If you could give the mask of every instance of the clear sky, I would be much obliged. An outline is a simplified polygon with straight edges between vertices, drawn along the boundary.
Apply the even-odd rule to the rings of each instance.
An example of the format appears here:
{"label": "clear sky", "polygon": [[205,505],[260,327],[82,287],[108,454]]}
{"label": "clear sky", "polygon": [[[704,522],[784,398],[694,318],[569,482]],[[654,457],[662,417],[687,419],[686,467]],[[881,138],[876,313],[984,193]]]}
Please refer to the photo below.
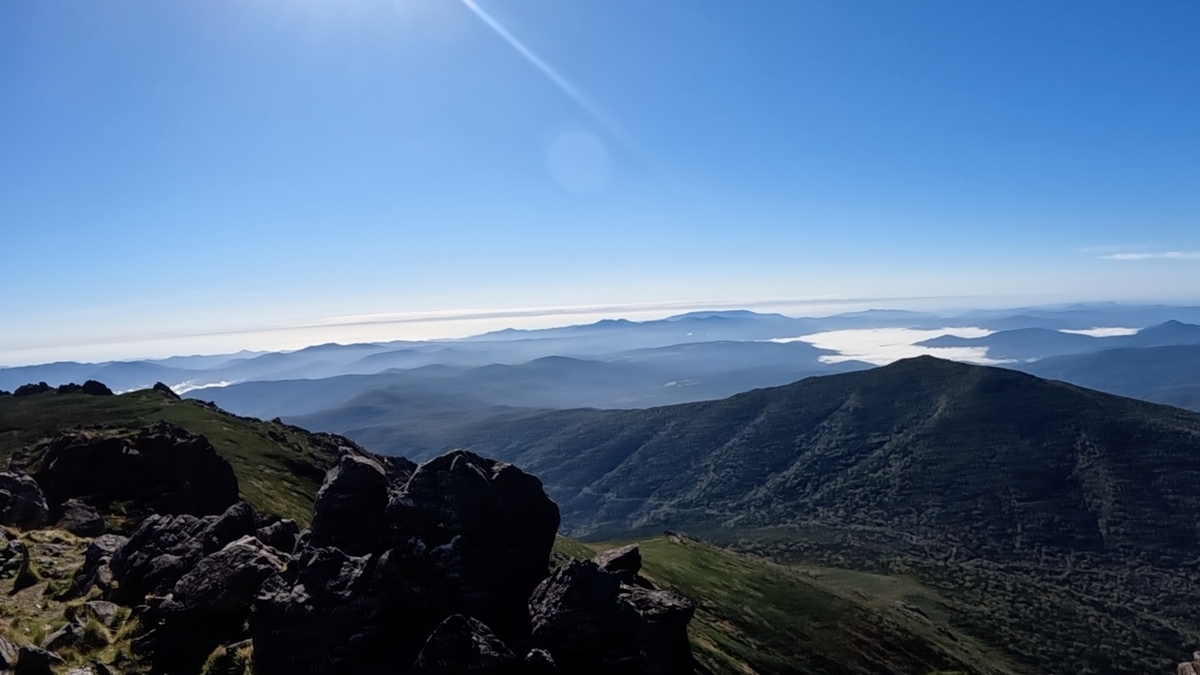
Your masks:
{"label": "clear sky", "polygon": [[[63,2],[0,3],[0,364],[298,344],[342,338],[416,337],[564,320],[540,309],[629,316],[696,306],[821,298],[897,307],[910,298],[954,296],[960,305],[1098,299],[1200,302],[1200,2],[1026,2],[627,0],[243,0]],[[454,321],[385,323],[441,313]]]}

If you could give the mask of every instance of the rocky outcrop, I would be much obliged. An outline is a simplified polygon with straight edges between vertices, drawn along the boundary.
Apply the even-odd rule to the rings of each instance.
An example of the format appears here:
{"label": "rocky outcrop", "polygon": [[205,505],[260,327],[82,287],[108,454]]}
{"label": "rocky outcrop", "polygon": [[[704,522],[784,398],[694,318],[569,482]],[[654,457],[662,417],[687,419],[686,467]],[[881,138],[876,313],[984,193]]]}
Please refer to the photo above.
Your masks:
{"label": "rocky outcrop", "polygon": [[29,476],[10,473],[0,473],[0,525],[28,530],[45,527],[49,521],[50,513],[45,496],[38,483]]}
{"label": "rocky outcrop", "polygon": [[46,382],[40,382],[35,384],[33,383],[22,385],[15,390],[12,395],[18,397],[29,396],[51,392],[53,388],[49,386]]}
{"label": "rocky outcrop", "polygon": [[289,554],[294,551],[300,534],[300,528],[294,520],[288,519],[279,519],[264,525],[256,530],[255,536],[261,542],[285,554]]}
{"label": "rocky outcrop", "polygon": [[103,535],[105,531],[105,522],[102,515],[93,507],[77,499],[69,499],[62,507],[63,512],[55,527],[64,530],[81,537],[97,537]]}
{"label": "rocky outcrop", "polygon": [[86,549],[83,563],[75,575],[70,594],[72,596],[84,595],[95,584],[105,595],[113,589],[115,580],[110,566],[112,559],[129,540],[125,537],[113,534],[103,534],[89,543]]}
{"label": "rocky outcrop", "polygon": [[362,555],[378,548],[384,530],[382,521],[388,501],[388,480],[383,468],[371,458],[345,452],[334,468],[329,472],[315,498],[313,518],[306,542],[313,547],[335,547],[351,555]]}
{"label": "rocky outcrop", "polygon": [[456,675],[464,673],[477,673],[481,675],[520,675],[523,669],[521,662],[511,651],[487,626],[475,619],[456,614],[445,619],[430,636],[416,659],[411,672],[415,675]]}
{"label": "rocky outcrop", "polygon": [[160,422],[131,436],[109,435],[94,431],[75,431],[63,433],[51,440],[15,454],[10,463],[36,479],[52,508],[57,511],[68,499],[78,499],[108,514],[117,510],[136,519],[155,513],[204,515],[220,513],[238,500],[238,482],[230,464],[218,455],[207,439],[165,422]]}
{"label": "rocky outcrop", "polygon": [[641,558],[640,551],[637,545],[628,545],[620,548],[603,551],[591,560],[601,569],[617,576],[625,583],[633,584],[641,567]]}
{"label": "rocky outcrop", "polygon": [[252,536],[244,536],[202,559],[176,582],[163,601],[143,613],[143,621],[153,629],[142,643],[142,648],[150,653],[156,668],[164,672],[183,672],[198,664],[217,646],[239,637],[252,600],[266,579],[283,568],[286,563],[279,553]]}
{"label": "rocky outcrop", "polygon": [[167,385],[161,382],[156,382],[152,389],[154,391],[161,393],[169,398],[178,400],[181,397]]}
{"label": "rocky outcrop", "polygon": [[110,396],[114,393],[104,384],[94,380],[88,380],[82,385],[72,383],[64,384],[59,386],[54,390],[58,395],[80,393],[87,395],[100,396]]}
{"label": "rocky outcrop", "polygon": [[251,507],[244,503],[237,503],[219,516],[196,517],[189,515],[166,516],[158,515],[147,518],[112,557],[110,565],[117,586],[110,591],[110,599],[122,604],[135,605],[144,601],[147,596],[161,596],[167,594],[183,576],[199,563],[207,555],[214,553],[230,543],[256,531],[256,515]]}
{"label": "rocky outcrop", "polygon": [[694,668],[687,640],[686,627],[694,612],[694,606],[681,596],[665,591],[653,591],[621,583],[617,576],[601,569],[592,561],[571,563],[559,569],[536,589],[530,600],[533,644],[548,651],[562,670],[582,675],[618,672],[657,674],[691,673]]}
{"label": "rocky outcrop", "polygon": [[250,616],[258,669],[261,673],[366,671],[392,661],[411,665],[431,633],[450,615],[463,614],[494,628],[502,640],[527,641],[526,598],[545,574],[558,523],[557,507],[546,496],[538,480],[510,466],[458,450],[420,466],[409,474],[405,465],[386,467],[372,458],[346,453],[328,476],[318,496],[311,530],[301,537],[300,550],[288,569],[266,581]]}

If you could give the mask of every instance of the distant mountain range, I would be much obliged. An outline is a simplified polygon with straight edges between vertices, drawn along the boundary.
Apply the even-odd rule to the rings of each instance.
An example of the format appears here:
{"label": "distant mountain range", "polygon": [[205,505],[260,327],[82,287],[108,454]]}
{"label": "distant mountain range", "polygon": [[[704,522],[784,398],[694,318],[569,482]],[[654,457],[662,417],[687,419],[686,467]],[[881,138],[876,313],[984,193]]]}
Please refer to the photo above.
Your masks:
{"label": "distant mountain range", "polygon": [[1200,556],[1200,413],[1126,399],[1010,370],[921,357],[866,371],[811,378],[789,385],[746,392],[726,399],[641,410],[518,410],[493,407],[454,411],[437,402],[374,391],[341,408],[295,419],[300,424],[339,429],[370,448],[421,458],[455,446],[514,462],[538,474],[561,507],[567,531],[590,540],[616,538],[671,529],[779,560],[912,577],[942,594],[957,620],[1021,659],[1034,672],[1165,672],[1173,649],[1200,641],[1200,620],[1189,609],[1200,602],[1194,567]]}
{"label": "distant mountain range", "polygon": [[1112,349],[1145,348],[1184,345],[1200,345],[1200,325],[1186,324],[1174,320],[1142,329],[1131,335],[1123,335],[1102,337],[1040,328],[1026,328],[996,332],[984,337],[968,338],[946,335],[920,342],[921,346],[940,348],[949,347],[985,347],[989,358],[1019,361],[1033,361],[1051,357],[1100,351]]}
{"label": "distant mountain range", "polygon": [[[535,330],[504,330],[460,340],[319,345],[291,352],[256,352],[93,364],[68,362],[0,369],[0,390],[12,390],[25,383],[45,381],[52,386],[95,379],[123,392],[162,382],[187,396],[213,400],[235,413],[265,417],[306,415],[337,408],[373,392],[448,401],[459,407],[500,406],[528,408],[641,408],[722,398],[739,392],[789,383],[807,377],[864,369],[870,365],[833,350],[823,339],[821,349],[804,340],[829,331],[862,331],[845,339],[849,345],[882,329],[940,330],[956,326],[998,331],[979,339],[943,335],[918,344],[930,354],[1009,362],[1015,367],[1119,393],[1179,405],[1194,406],[1196,380],[1182,381],[1171,365],[1153,363],[1154,355],[1118,354],[1096,363],[1097,370],[1064,367],[1053,372],[1037,364],[1058,357],[1085,355],[1113,349],[1148,349],[1161,346],[1200,345],[1200,327],[1184,321],[1200,321],[1200,308],[1100,304],[966,313],[948,316],[895,310],[875,310],[824,317],[797,318],[744,311],[694,312],[653,321],[607,320],[585,325]],[[1100,337],[1070,332],[1115,327],[1138,331],[1132,335]],[[1138,378],[1097,376],[1111,368],[1126,369],[1133,362],[1138,363]],[[961,356],[965,346],[973,356]]]}

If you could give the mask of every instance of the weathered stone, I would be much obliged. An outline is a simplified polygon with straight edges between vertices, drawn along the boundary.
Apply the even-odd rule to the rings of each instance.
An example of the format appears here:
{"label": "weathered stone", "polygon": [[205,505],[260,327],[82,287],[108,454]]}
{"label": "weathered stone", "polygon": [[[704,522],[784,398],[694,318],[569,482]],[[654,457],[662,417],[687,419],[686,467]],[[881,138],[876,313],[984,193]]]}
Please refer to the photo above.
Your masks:
{"label": "weathered stone", "polygon": [[43,528],[48,524],[50,513],[47,501],[38,483],[30,476],[4,472],[0,474],[0,525],[26,530]]}
{"label": "weathered stone", "polygon": [[0,671],[7,671],[13,669],[16,664],[18,656],[18,647],[14,644],[0,635]]}
{"label": "weathered stone", "polygon": [[55,653],[42,648],[27,645],[20,647],[16,666],[14,670],[14,675],[49,675],[53,673],[52,667],[64,664],[64,659]]}
{"label": "weathered stone", "polygon": [[76,646],[82,641],[84,632],[83,625],[77,621],[69,621],[63,626],[46,636],[41,645],[44,648],[53,651],[60,651],[66,648]]}
{"label": "weathered stone", "polygon": [[82,393],[95,396],[112,396],[113,394],[112,390],[104,384],[94,380],[87,380],[81,387]]}
{"label": "weathered stone", "polygon": [[535,590],[530,600],[533,643],[553,654],[555,663],[566,672],[584,675],[618,672],[649,675],[688,675],[694,668],[685,628],[694,610],[690,603],[674,594],[621,584],[617,576],[600,569],[593,561],[572,562],[557,570]]}
{"label": "weathered stone", "polygon": [[74,578],[69,595],[74,596],[84,595],[94,585],[98,586],[102,591],[106,592],[112,588],[114,580],[110,565],[113,556],[124,546],[128,539],[122,536],[113,534],[104,534],[91,541],[85,551],[84,561]]}
{"label": "weathered stone", "polygon": [[461,673],[475,673],[491,675],[515,675],[521,671],[521,663],[511,651],[487,626],[475,619],[456,614],[445,619],[429,637],[414,663],[412,670],[413,675],[457,675]]}
{"label": "weathered stone", "polygon": [[552,656],[547,650],[536,648],[529,651],[525,658],[523,675],[556,675],[559,671],[555,662]]}
{"label": "weathered stone", "polygon": [[372,592],[372,576],[376,562],[371,556],[355,557],[333,548],[309,548],[300,552],[284,570],[268,578],[255,598],[250,615],[250,631],[255,650],[255,669],[258,675],[349,673],[361,668],[373,648],[389,633],[379,619],[386,609],[385,599]]}
{"label": "weathered stone", "polygon": [[50,504],[59,505],[73,498],[82,500],[105,513],[113,513],[116,503],[124,515],[141,518],[151,514],[187,514],[200,516],[220,513],[238,500],[238,482],[230,464],[218,455],[207,439],[165,422],[160,422],[131,437],[84,431],[67,431],[46,442],[15,453],[10,463],[36,479]]}
{"label": "weathered stone", "polygon": [[120,613],[120,607],[114,603],[100,600],[85,602],[83,607],[87,616],[94,619],[106,627],[111,628],[116,627],[119,621]]}
{"label": "weathered stone", "polygon": [[252,535],[257,527],[254,510],[244,502],[228,508],[222,515],[199,518],[188,515],[166,516],[153,516],[145,520],[113,557],[109,565],[118,584],[111,592],[111,599],[119,603],[133,605],[141,603],[147,595],[164,595],[205,556],[246,535]]}
{"label": "weathered stone", "polygon": [[280,519],[257,529],[255,536],[263,543],[285,554],[289,554],[294,551],[300,534],[300,528],[294,520],[288,519]]}
{"label": "weathered stone", "polygon": [[215,647],[239,635],[251,603],[265,579],[285,566],[285,562],[276,551],[252,536],[245,536],[202,559],[176,582],[164,600],[145,614],[145,620],[155,626],[152,637],[144,646],[150,653],[157,669],[167,672],[186,671],[196,669]]}
{"label": "weathered stone", "polygon": [[40,382],[35,384],[32,383],[19,386],[12,395],[16,397],[28,396],[51,392],[52,388],[45,382]]}
{"label": "weathered stone", "polygon": [[615,574],[625,583],[632,584],[641,568],[641,558],[640,551],[637,545],[628,545],[619,548],[603,551],[592,559],[600,569]]}
{"label": "weathered stone", "polygon": [[103,516],[93,507],[77,499],[70,499],[63,505],[62,514],[55,527],[62,529],[81,537],[97,537],[104,534],[106,526]]}
{"label": "weathered stone", "polygon": [[384,469],[373,459],[345,452],[335,467],[329,472],[316,496],[308,540],[308,544],[315,547],[335,547],[351,555],[362,555],[377,549],[382,529],[381,525],[388,498],[388,481]]}

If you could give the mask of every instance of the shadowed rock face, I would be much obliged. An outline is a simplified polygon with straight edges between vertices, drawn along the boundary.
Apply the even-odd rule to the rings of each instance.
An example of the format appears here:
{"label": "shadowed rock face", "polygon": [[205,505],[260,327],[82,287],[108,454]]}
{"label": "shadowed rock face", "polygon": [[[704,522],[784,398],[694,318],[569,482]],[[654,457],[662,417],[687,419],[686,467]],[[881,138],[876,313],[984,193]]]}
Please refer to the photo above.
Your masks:
{"label": "shadowed rock face", "polygon": [[36,479],[56,515],[61,515],[61,507],[68,499],[76,498],[105,512],[111,512],[115,504],[128,513],[147,515],[151,513],[204,515],[220,513],[238,501],[238,483],[232,468],[205,438],[163,421],[144,429],[136,437],[97,436],[84,432],[69,432],[14,455],[11,463]]}
{"label": "shadowed rock face", "polygon": [[37,482],[32,477],[10,473],[0,473],[0,525],[14,527],[21,529],[34,529],[45,527],[49,520],[49,511],[45,497]]}
{"label": "shadowed rock face", "polygon": [[[346,455],[328,476],[317,502],[312,531],[305,532],[288,567],[266,579],[249,614],[257,674],[266,675],[289,673],[553,673],[561,651],[571,673],[591,655],[603,658],[580,673],[691,673],[693,668],[685,632],[692,606],[677,595],[624,586],[617,576],[585,562],[592,584],[552,584],[544,595],[554,598],[596,594],[594,631],[578,635],[550,628],[539,634],[536,625],[565,627],[578,617],[571,602],[530,602],[546,584],[548,562],[558,524],[558,511],[537,479],[511,466],[458,450],[419,466],[408,476],[387,470],[372,458]],[[636,575],[636,559],[623,558],[623,573]],[[356,555],[335,546],[343,541]],[[585,646],[589,638],[604,642]]]}

